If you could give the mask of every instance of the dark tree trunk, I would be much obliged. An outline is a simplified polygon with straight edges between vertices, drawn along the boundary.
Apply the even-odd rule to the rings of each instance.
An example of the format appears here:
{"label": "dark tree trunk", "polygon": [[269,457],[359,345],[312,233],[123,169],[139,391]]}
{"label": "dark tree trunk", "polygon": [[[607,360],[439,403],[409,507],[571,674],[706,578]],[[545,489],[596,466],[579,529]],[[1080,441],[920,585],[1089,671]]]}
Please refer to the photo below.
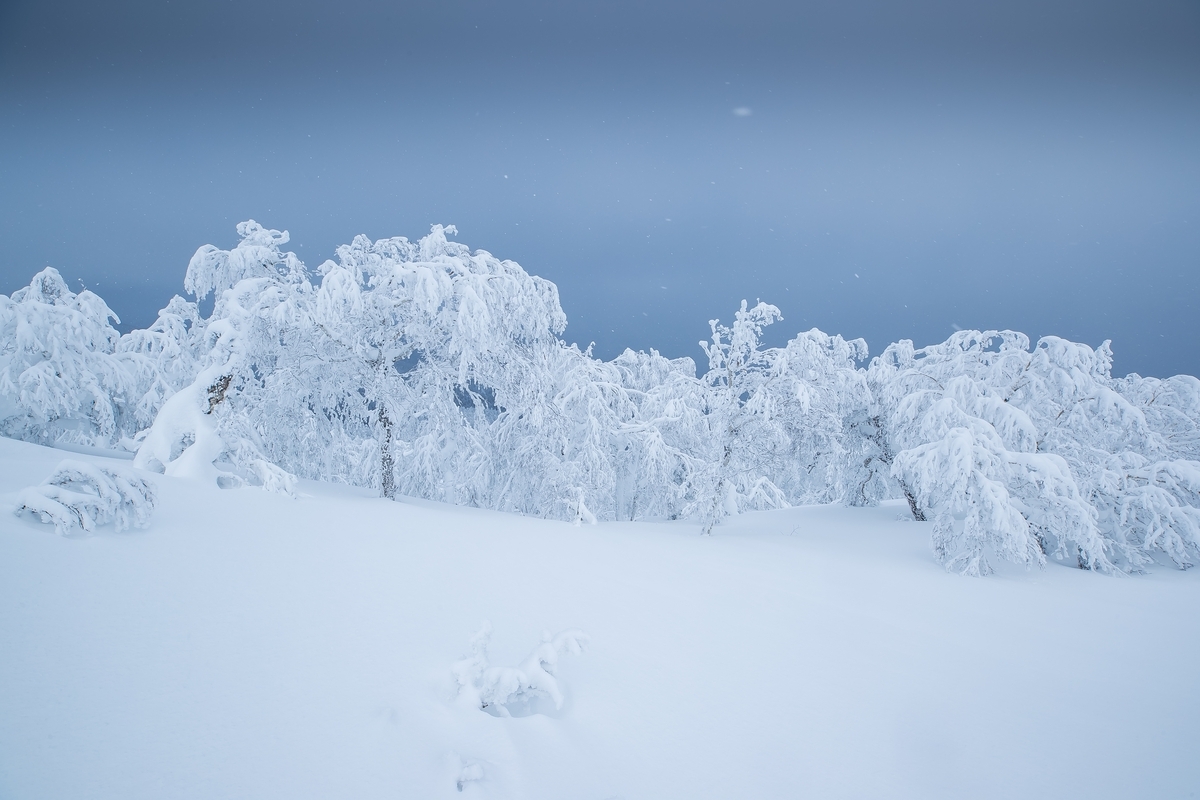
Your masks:
{"label": "dark tree trunk", "polygon": [[381,403],[378,407],[378,417],[381,430],[380,455],[380,478],[381,496],[385,498],[395,500],[394,456],[392,450],[392,422],[387,413],[386,406]]}
{"label": "dark tree trunk", "polygon": [[916,521],[926,521],[926,517],[922,509],[919,507],[913,494],[907,485],[902,481],[900,481],[901,487],[908,503],[913,516]]}
{"label": "dark tree trunk", "polygon": [[209,386],[207,391],[208,407],[205,413],[210,415],[218,405],[224,401],[228,390],[231,384],[232,375],[225,375],[216,380],[213,384]]}

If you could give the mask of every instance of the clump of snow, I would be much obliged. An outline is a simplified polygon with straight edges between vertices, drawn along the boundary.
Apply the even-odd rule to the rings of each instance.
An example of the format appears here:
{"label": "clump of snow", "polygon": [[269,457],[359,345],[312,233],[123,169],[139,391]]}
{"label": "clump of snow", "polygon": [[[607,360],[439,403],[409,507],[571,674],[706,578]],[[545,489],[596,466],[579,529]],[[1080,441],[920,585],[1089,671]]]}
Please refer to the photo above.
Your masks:
{"label": "clump of snow", "polygon": [[217,376],[210,382],[207,375],[203,375],[194,382],[169,398],[164,404],[142,442],[134,461],[136,467],[162,472],[170,476],[216,481],[218,471],[213,462],[226,448],[216,429],[215,421],[211,416],[211,389],[219,385]]}
{"label": "clump of snow", "polygon": [[156,494],[153,484],[130,471],[73,460],[64,460],[42,484],[24,489],[19,494],[17,514],[30,513],[37,515],[43,523],[53,523],[59,535],[68,536],[93,532],[97,526],[112,523],[118,531],[134,526],[145,527],[156,504]]}
{"label": "clump of snow", "polygon": [[491,623],[485,622],[471,640],[472,655],[453,664],[451,670],[458,683],[458,697],[466,704],[500,717],[521,716],[542,712],[544,700],[550,700],[555,711],[561,710],[564,698],[555,676],[559,656],[564,653],[580,655],[590,639],[583,631],[571,629],[552,635],[545,631],[541,643],[522,661],[514,667],[498,667],[489,665],[488,648],[492,633]]}

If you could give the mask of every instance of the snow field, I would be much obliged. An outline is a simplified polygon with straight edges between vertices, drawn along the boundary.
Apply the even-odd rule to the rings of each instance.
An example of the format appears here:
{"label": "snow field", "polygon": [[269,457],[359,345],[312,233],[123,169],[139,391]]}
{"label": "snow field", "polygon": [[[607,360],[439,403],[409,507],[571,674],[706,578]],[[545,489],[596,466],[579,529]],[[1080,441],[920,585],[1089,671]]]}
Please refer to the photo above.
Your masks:
{"label": "snow field", "polygon": [[[0,513],[0,798],[480,797],[577,798],[826,797],[1188,797],[1198,785],[1200,577],[1168,568],[1118,579],[1051,564],[1044,570],[1004,566],[988,581],[948,574],[929,554],[930,524],[907,521],[904,503],[867,509],[813,506],[734,516],[704,538],[691,523],[605,523],[582,526],[419,501],[387,502],[365,490],[301,481],[298,499],[150,474],[160,501],[147,529],[70,539],[31,518]],[[585,653],[561,655],[556,675],[565,703],[528,716],[500,718],[461,702],[451,670],[484,620],[492,625],[491,665],[517,666],[549,632],[577,628],[591,636]],[[41,482],[64,457],[101,465],[107,461],[0,438],[0,500],[11,510],[21,488]]]}

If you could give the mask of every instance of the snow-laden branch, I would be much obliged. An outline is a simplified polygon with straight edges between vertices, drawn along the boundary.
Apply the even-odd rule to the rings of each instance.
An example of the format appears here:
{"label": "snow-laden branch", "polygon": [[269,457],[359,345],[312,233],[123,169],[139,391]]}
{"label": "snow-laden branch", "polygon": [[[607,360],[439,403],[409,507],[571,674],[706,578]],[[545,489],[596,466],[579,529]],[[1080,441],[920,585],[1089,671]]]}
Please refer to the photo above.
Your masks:
{"label": "snow-laden branch", "polygon": [[30,513],[36,515],[42,522],[54,524],[57,532],[64,536],[79,535],[93,532],[97,526],[112,523],[118,531],[131,527],[145,527],[156,504],[156,491],[151,483],[131,471],[72,460],[64,460],[42,484],[24,489],[18,495],[17,514]]}

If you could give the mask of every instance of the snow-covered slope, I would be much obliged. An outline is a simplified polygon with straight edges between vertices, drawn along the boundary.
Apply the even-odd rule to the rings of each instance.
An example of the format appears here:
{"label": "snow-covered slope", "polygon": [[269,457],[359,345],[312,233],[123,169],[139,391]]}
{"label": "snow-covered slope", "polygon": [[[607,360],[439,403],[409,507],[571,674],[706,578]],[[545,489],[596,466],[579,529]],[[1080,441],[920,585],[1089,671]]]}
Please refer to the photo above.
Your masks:
{"label": "snow-covered slope", "polygon": [[[930,556],[928,525],[908,521],[902,504],[870,509],[808,507],[734,517],[703,538],[697,525],[625,523],[582,526],[418,502],[387,502],[355,489],[304,482],[297,500],[250,489],[224,490],[153,474],[160,502],[148,529],[66,540],[50,526],[9,514],[19,488],[40,482],[64,458],[105,461],[0,438],[0,719],[0,798],[343,798],[1128,797],[1187,797],[1200,780],[1194,746],[1200,739],[1200,575],[1168,569],[1121,579],[1053,565],[1043,571],[1011,569],[985,581],[948,574]],[[590,635],[590,647],[557,663],[562,710],[501,719],[462,702],[449,667],[470,652],[470,638],[486,619],[493,626],[491,664],[516,666],[549,632],[578,628]]]}

